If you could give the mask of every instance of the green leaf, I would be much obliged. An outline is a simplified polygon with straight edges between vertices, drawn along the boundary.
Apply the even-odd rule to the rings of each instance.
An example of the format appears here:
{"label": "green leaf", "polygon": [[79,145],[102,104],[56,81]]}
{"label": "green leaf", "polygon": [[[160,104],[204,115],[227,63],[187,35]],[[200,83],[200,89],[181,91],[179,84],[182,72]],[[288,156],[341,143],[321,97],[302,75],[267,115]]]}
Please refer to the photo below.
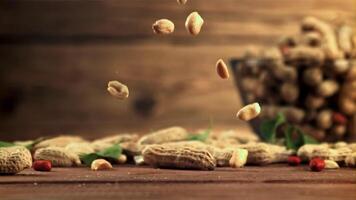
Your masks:
{"label": "green leaf", "polygon": [[[287,148],[290,149],[298,150],[300,147],[306,144],[316,144],[319,142],[313,138],[305,133],[299,128],[296,127],[292,125],[288,125],[288,126],[284,133],[285,135],[285,143]],[[292,137],[295,136],[297,137]]]}
{"label": "green leaf", "polygon": [[[289,124],[284,133],[285,137],[285,142],[286,146],[288,149],[292,149],[296,150],[301,146],[304,144],[303,135],[296,129],[297,128]],[[296,132],[297,136],[296,134],[297,137],[295,138],[293,137]]]}
{"label": "green leaf", "polygon": [[15,144],[13,143],[8,142],[0,141],[0,148],[3,147],[8,147],[15,146]]}
{"label": "green leaf", "polygon": [[309,135],[304,133],[303,131],[298,128],[297,130],[302,136],[304,144],[318,144],[319,142],[315,139]]}
{"label": "green leaf", "polygon": [[122,153],[122,150],[119,144],[115,144],[115,145],[101,151],[95,153],[85,154],[80,156],[80,158],[85,165],[90,166],[93,161],[97,159],[105,159],[109,161],[113,161],[117,160]]}
{"label": "green leaf", "polygon": [[25,145],[26,148],[31,151],[35,145],[42,141],[46,139],[45,137],[41,137],[39,138],[38,138],[31,143],[27,145]]}
{"label": "green leaf", "polygon": [[261,136],[264,141],[271,143],[275,143],[276,141],[277,128],[281,125],[287,121],[282,113],[278,113],[278,114],[275,119],[263,121],[261,124],[260,131],[261,129]]}
{"label": "green leaf", "polygon": [[209,137],[211,130],[210,128],[209,128],[198,134],[191,134],[188,139],[189,140],[195,141],[199,141],[203,142],[207,140],[206,139]]}

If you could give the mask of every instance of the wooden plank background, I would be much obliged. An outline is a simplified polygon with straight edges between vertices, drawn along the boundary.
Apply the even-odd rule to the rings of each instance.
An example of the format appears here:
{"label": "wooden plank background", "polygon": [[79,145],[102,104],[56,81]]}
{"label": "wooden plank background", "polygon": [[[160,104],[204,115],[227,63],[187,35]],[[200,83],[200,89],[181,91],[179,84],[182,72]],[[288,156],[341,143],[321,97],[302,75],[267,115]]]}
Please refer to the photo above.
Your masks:
{"label": "wooden plank background", "polygon": [[[235,111],[241,106],[233,81],[222,81],[215,74],[214,64],[219,57],[227,59],[240,56],[246,47],[251,45],[259,47],[273,45],[280,35],[297,33],[300,19],[307,15],[313,15],[329,21],[355,21],[355,5],[353,0],[301,0],[297,1],[275,0],[191,0],[186,6],[178,6],[175,0],[108,0],[104,1],[82,0],[32,0],[0,1],[0,139],[23,139],[52,134],[67,133],[81,134],[90,137],[124,131],[145,131],[171,125],[181,125],[193,128],[207,126],[212,117],[216,126],[234,128],[247,126],[234,119]],[[187,15],[194,10],[199,11],[207,23],[198,37],[191,37],[184,31],[184,22]],[[106,91],[107,80],[119,79],[130,87],[130,98],[126,101],[118,101],[110,97]],[[160,37],[152,34],[151,25],[154,21],[161,18],[168,18],[176,23],[176,31],[172,36]]]}

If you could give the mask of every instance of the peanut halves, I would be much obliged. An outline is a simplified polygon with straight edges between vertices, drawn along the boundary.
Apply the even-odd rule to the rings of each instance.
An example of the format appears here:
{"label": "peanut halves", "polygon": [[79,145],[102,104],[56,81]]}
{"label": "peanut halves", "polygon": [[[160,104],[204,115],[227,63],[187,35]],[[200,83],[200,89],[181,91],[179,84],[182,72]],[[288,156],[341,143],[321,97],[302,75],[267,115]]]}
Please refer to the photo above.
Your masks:
{"label": "peanut halves", "polygon": [[191,147],[186,147],[174,145],[149,145],[143,150],[142,155],[143,153],[144,162],[152,166],[164,168],[190,169],[205,170],[213,170],[216,164],[214,158],[207,150],[199,149]]}
{"label": "peanut halves", "polygon": [[128,98],[129,94],[129,90],[127,86],[117,81],[109,81],[107,89],[108,91],[112,96],[122,100],[126,98]]}
{"label": "peanut halves", "polygon": [[225,63],[222,59],[219,59],[216,64],[216,70],[218,75],[223,79],[228,79],[229,77],[229,72]]}
{"label": "peanut halves", "polygon": [[175,28],[175,26],[173,22],[167,19],[161,19],[159,20],[158,20],[152,25],[152,29],[155,34],[160,34],[164,35],[173,33]]}
{"label": "peanut halves", "polygon": [[248,121],[256,117],[260,114],[261,110],[261,108],[259,104],[258,103],[254,103],[246,106],[239,110],[237,114],[236,115],[239,119],[244,121]]}
{"label": "peanut halves", "polygon": [[199,34],[204,23],[204,21],[202,17],[200,16],[198,12],[192,12],[187,18],[185,24],[186,29],[191,35],[195,36]]}

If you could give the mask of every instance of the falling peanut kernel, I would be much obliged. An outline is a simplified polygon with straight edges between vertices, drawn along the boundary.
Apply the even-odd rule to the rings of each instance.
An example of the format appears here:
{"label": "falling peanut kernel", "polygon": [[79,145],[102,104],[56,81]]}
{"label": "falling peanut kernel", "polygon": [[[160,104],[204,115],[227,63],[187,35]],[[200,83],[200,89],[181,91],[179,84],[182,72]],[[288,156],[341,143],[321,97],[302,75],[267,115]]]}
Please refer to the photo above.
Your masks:
{"label": "falling peanut kernel", "polygon": [[259,104],[258,103],[254,103],[246,106],[239,110],[236,116],[241,120],[246,121],[248,121],[256,117],[260,114],[261,110],[261,108]]}
{"label": "falling peanut kernel", "polygon": [[108,170],[112,169],[112,165],[107,161],[103,159],[97,159],[93,161],[91,165],[91,169],[94,171],[104,170]]}
{"label": "falling peanut kernel", "polygon": [[200,16],[198,12],[192,12],[187,18],[185,24],[186,29],[191,35],[195,36],[199,34],[204,23],[204,21],[202,17]]}
{"label": "falling peanut kernel", "polygon": [[175,28],[175,26],[173,22],[167,19],[161,19],[159,20],[158,20],[152,25],[152,29],[155,34],[160,34],[164,35],[173,33]]}
{"label": "falling peanut kernel", "polygon": [[129,97],[129,91],[127,86],[117,81],[109,81],[107,89],[108,91],[112,96],[122,100]]}
{"label": "falling peanut kernel", "polygon": [[187,0],[177,0],[177,3],[181,5],[183,5],[187,3]]}
{"label": "falling peanut kernel", "polygon": [[228,79],[229,77],[229,72],[227,67],[225,63],[222,59],[219,59],[216,64],[216,66],[217,74],[223,79]]}

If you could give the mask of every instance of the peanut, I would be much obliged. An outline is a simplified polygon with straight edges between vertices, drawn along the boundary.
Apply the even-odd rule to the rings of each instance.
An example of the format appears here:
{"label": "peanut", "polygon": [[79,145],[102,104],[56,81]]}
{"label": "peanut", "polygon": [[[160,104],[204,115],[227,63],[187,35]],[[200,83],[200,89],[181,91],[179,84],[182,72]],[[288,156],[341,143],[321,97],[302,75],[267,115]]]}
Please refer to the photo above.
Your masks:
{"label": "peanut", "polygon": [[65,149],[66,150],[69,152],[73,153],[79,156],[83,154],[89,154],[94,152],[94,147],[93,149],[89,142],[76,142],[75,143],[71,143],[66,146]]}
{"label": "peanut", "polygon": [[138,135],[136,134],[118,134],[116,135],[108,136],[100,139],[94,140],[91,144],[95,151],[100,151],[109,147],[115,144],[118,144],[126,142],[133,142],[137,140],[138,139]]}
{"label": "peanut", "polygon": [[299,89],[297,85],[290,83],[283,83],[281,87],[281,91],[280,91],[282,99],[286,102],[291,103],[295,102],[298,99],[299,95]]}
{"label": "peanut", "polygon": [[352,39],[353,31],[351,27],[347,25],[344,25],[340,27],[338,33],[338,41],[340,49],[347,55],[349,55],[351,52],[353,47],[352,46]]}
{"label": "peanut", "polygon": [[336,162],[332,160],[324,160],[325,164],[325,169],[336,169],[340,168],[337,162]]}
{"label": "peanut", "polygon": [[0,174],[16,174],[27,168],[30,168],[32,165],[32,157],[30,151],[24,147],[20,146],[15,146],[11,147],[4,147],[0,148]]}
{"label": "peanut", "polygon": [[187,0],[177,0],[177,3],[183,5],[187,3]]}
{"label": "peanut", "polygon": [[236,168],[243,167],[247,162],[248,155],[248,151],[244,149],[235,149],[237,150],[233,151],[231,158],[229,161],[230,167]]}
{"label": "peanut", "polygon": [[313,151],[311,156],[314,157],[318,157],[325,160],[331,160],[336,162],[340,162],[344,161],[346,157],[352,153],[351,149],[350,149],[346,147],[344,148],[334,149],[328,148],[324,148],[316,149]]}
{"label": "peanut", "polygon": [[323,97],[330,97],[334,95],[339,89],[340,87],[338,83],[336,81],[332,80],[325,80],[318,85],[316,89],[317,94]]}
{"label": "peanut", "polygon": [[66,167],[79,166],[81,163],[79,156],[65,149],[66,148],[51,146],[53,147],[48,147],[39,149],[35,152],[34,156],[34,160],[47,160],[51,161],[52,165],[55,167]]}
{"label": "peanut", "polygon": [[225,63],[222,59],[219,59],[216,64],[216,70],[218,75],[223,79],[228,79],[229,77],[229,72]]}
{"label": "peanut", "polygon": [[239,110],[236,115],[239,119],[244,121],[248,121],[256,117],[260,114],[261,110],[261,108],[259,104],[258,103],[254,103],[246,106]]}
{"label": "peanut", "polygon": [[118,164],[125,164],[127,161],[127,156],[125,154],[121,154],[118,159],[118,161],[117,159]]}
{"label": "peanut", "polygon": [[80,137],[74,136],[60,136],[45,140],[44,140],[40,142],[34,146],[34,150],[42,148],[51,147],[64,147],[71,143],[80,142],[85,142],[85,140]]}
{"label": "peanut", "polygon": [[309,109],[313,110],[317,109],[321,107],[325,104],[325,98],[314,95],[308,95],[305,100],[305,106]]}
{"label": "peanut", "polygon": [[307,32],[302,35],[302,43],[308,46],[313,47],[320,47],[322,43],[322,39],[320,33],[316,32]]}
{"label": "peanut", "polygon": [[171,127],[169,128],[163,129],[146,135],[139,139],[138,143],[139,145],[158,144],[166,143],[171,142],[187,140],[189,136],[189,134],[184,128],[180,127]]}
{"label": "peanut", "polygon": [[144,159],[142,155],[136,155],[138,156],[134,156],[134,161],[136,165],[144,165],[145,163]]}
{"label": "peanut", "polygon": [[129,90],[127,86],[117,81],[109,81],[108,84],[107,89],[110,94],[114,97],[121,100],[125,99],[129,97]]}
{"label": "peanut", "polygon": [[204,23],[204,21],[202,17],[200,16],[198,12],[192,12],[187,18],[185,24],[186,29],[191,35],[195,36],[199,34]]}
{"label": "peanut", "polygon": [[303,81],[310,86],[315,86],[319,84],[323,81],[323,73],[320,68],[314,67],[315,68],[306,69],[303,73]]}
{"label": "peanut", "polygon": [[327,129],[331,128],[331,127],[333,124],[332,115],[333,117],[333,112],[330,110],[323,110],[317,115],[316,122],[318,127],[322,129]]}
{"label": "peanut", "polygon": [[323,36],[325,44],[324,47],[326,54],[327,58],[332,59],[341,58],[342,54],[338,47],[336,36],[333,29],[329,24],[314,17],[307,17],[303,20],[302,24],[302,28],[304,31],[308,31],[312,30],[313,31],[317,31]]}
{"label": "peanut", "polygon": [[314,150],[323,149],[327,149],[330,147],[326,144],[305,144],[298,149],[297,154],[300,158],[304,161],[310,160],[313,156],[313,154]]}
{"label": "peanut", "polygon": [[187,169],[209,170],[213,170],[216,164],[213,156],[206,150],[200,150],[195,148],[170,145],[148,145],[143,151],[144,162],[156,167],[168,168]]}
{"label": "peanut", "polygon": [[351,167],[356,167],[356,152],[353,152],[353,153],[349,155],[345,158],[345,162],[346,166]]}
{"label": "peanut", "polygon": [[239,148],[246,149],[248,152],[247,164],[258,165],[265,165],[273,163],[283,162],[287,162],[290,155],[292,155],[293,151],[291,150],[287,150],[285,147],[274,145],[263,143],[250,143],[252,144],[238,145],[236,146]]}
{"label": "peanut", "polygon": [[319,65],[324,63],[325,55],[322,49],[318,48],[306,47],[303,46],[299,46],[292,49],[289,49],[284,55],[287,62],[294,65],[302,64],[315,65]]}
{"label": "peanut", "polygon": [[111,164],[107,161],[103,159],[97,159],[93,161],[91,165],[91,170],[96,171],[105,170],[109,170],[113,168]]}

